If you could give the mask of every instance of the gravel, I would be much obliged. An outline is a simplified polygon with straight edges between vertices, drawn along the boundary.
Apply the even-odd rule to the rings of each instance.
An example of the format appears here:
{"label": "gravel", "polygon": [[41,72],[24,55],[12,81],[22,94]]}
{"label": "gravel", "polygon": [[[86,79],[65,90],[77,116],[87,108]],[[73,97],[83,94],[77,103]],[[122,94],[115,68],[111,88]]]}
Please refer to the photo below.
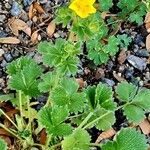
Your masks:
{"label": "gravel", "polygon": [[134,67],[141,71],[145,70],[146,68],[146,62],[142,59],[136,56],[132,55],[131,55],[127,57],[128,62]]}

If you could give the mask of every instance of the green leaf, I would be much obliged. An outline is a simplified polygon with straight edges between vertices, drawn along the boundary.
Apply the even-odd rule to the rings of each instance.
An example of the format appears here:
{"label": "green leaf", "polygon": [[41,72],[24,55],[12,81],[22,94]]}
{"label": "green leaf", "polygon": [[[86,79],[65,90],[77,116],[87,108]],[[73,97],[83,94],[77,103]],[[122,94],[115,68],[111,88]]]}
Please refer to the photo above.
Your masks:
{"label": "green leaf", "polygon": [[123,82],[119,84],[116,89],[116,92],[118,95],[119,100],[124,102],[127,103],[123,106],[124,114],[130,122],[133,122],[138,124],[140,122],[144,119],[146,111],[150,111],[150,103],[149,99],[150,95],[150,91],[148,89],[142,88],[138,88],[134,85],[130,84],[126,82]]}
{"label": "green leaf", "polygon": [[55,20],[56,23],[58,24],[62,24],[64,28],[65,27],[68,25],[72,18],[72,14],[73,15],[71,10],[69,9],[67,8],[69,7],[61,7],[57,10],[59,11],[55,14],[57,14]]}
{"label": "green leaf", "polygon": [[14,61],[7,66],[7,71],[11,76],[10,80],[9,81],[9,87],[14,90],[19,90],[23,91],[26,95],[32,96],[36,96],[40,93],[39,92],[37,85],[38,84],[37,79],[41,74],[42,72],[41,68],[33,61],[34,60],[28,57],[22,57]]}
{"label": "green leaf", "polygon": [[95,86],[91,87],[90,86],[87,90],[87,96],[88,100],[91,105],[92,108],[94,109],[99,106],[107,110],[114,110],[116,108],[116,104],[113,100],[113,93],[111,87],[110,87],[105,84],[100,83],[100,85],[99,83],[95,89]]}
{"label": "green leaf", "polygon": [[95,124],[95,125],[97,129],[105,131],[106,130],[110,129],[115,122],[116,120],[115,115],[113,111],[108,111],[104,109],[99,108],[101,109],[97,110],[95,114],[94,113],[94,117],[92,117],[92,120],[99,118],[100,118]]}
{"label": "green leaf", "polygon": [[47,92],[51,90],[49,89],[52,89],[55,84],[56,79],[57,80],[59,79],[57,79],[55,74],[51,72],[49,72],[47,73],[42,75],[41,79],[43,80],[39,83],[38,87],[41,92]]}
{"label": "green leaf", "polygon": [[127,129],[123,129],[115,136],[115,140],[112,142],[108,142],[102,146],[102,150],[128,150],[126,149],[131,150],[146,150],[148,149],[148,145],[146,144],[147,142],[145,136],[141,134],[137,131],[135,129],[125,128]]}
{"label": "green leaf", "polygon": [[7,150],[8,147],[7,146],[6,142],[2,139],[0,137],[0,150]]}
{"label": "green leaf", "polygon": [[103,11],[109,11],[109,10],[113,5],[113,4],[112,0],[99,0],[100,5],[99,3],[100,6],[100,10]]}
{"label": "green leaf", "polygon": [[51,96],[52,101],[54,105],[64,106],[67,105],[71,113],[72,112],[76,113],[83,110],[85,99],[84,93],[80,92],[80,93],[77,92],[79,87],[79,86],[75,80],[69,79],[63,79],[58,87],[57,87],[52,91]]}
{"label": "green leaf", "polygon": [[120,47],[123,48],[128,48],[129,45],[132,41],[131,37],[130,37],[126,34],[121,34],[123,35],[119,35],[117,36],[119,43]]}
{"label": "green leaf", "polygon": [[127,117],[128,120],[133,122],[138,123],[144,119],[145,115],[144,116],[145,113],[143,109],[139,107],[138,107],[135,105],[131,105],[133,104],[129,105],[128,105],[123,108],[124,112],[124,113]]}
{"label": "green leaf", "polygon": [[87,133],[88,132],[82,129],[77,129],[69,136],[64,138],[64,140],[62,142],[62,150],[88,150],[90,149],[89,144],[90,146],[90,139],[91,141],[89,134]]}
{"label": "green leaf", "polygon": [[41,109],[39,113],[39,123],[45,127],[47,132],[48,132],[48,134],[55,136],[62,136],[70,134],[72,130],[71,126],[68,124],[63,123],[67,118],[69,114],[68,108],[66,106],[62,107],[56,106],[52,108],[50,107],[46,107]]}
{"label": "green leaf", "polygon": [[54,45],[52,42],[41,42],[38,47],[38,51],[42,54],[44,64],[51,66],[49,67],[54,67],[62,74],[71,74],[75,75],[76,74],[79,61],[78,57],[77,56],[80,52],[80,43],[72,43],[63,39],[59,38],[58,40],[57,38]]}
{"label": "green leaf", "polygon": [[121,82],[116,88],[116,93],[119,99],[119,100],[127,102],[132,100],[134,97],[137,91],[137,87],[135,85],[127,83],[128,82]]}
{"label": "green leaf", "polygon": [[118,51],[119,50],[118,46],[119,42],[118,44],[118,39],[114,36],[110,36],[108,39],[108,43],[105,47],[105,52],[109,54],[110,56],[114,56]]}
{"label": "green leaf", "polygon": [[[38,83],[37,78],[39,78],[42,72],[41,68],[33,61],[29,64],[25,64],[27,65],[22,68],[22,69],[17,71],[16,73],[12,75],[9,81],[9,87],[14,90],[21,90],[26,95],[28,95],[32,97],[32,96],[34,97],[38,95],[39,93],[38,87]],[[16,61],[18,61],[17,59]]]}
{"label": "green leaf", "polygon": [[30,58],[26,56],[25,57],[21,57],[16,60],[13,61],[7,65],[7,72],[9,75],[13,75],[17,73],[18,72],[20,72],[24,67],[29,65],[29,64],[33,63],[33,60]]}

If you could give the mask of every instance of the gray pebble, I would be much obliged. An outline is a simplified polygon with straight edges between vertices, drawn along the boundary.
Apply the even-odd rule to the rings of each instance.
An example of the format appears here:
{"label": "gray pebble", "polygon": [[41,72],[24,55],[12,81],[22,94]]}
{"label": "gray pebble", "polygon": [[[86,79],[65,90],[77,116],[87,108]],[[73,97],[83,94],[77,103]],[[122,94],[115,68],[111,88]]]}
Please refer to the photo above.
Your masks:
{"label": "gray pebble", "polygon": [[137,69],[142,71],[142,70],[146,69],[146,62],[142,59],[133,55],[131,55],[127,57],[128,62],[134,67],[137,68]]}
{"label": "gray pebble", "polygon": [[114,87],[115,83],[113,80],[106,78],[102,78],[101,81],[107,84],[112,87],[113,85]]}
{"label": "gray pebble", "polygon": [[150,56],[149,52],[145,49],[141,49],[143,50],[138,50],[135,54],[136,56],[143,57],[149,57]]}
{"label": "gray pebble", "polygon": [[4,21],[6,18],[6,16],[4,15],[0,15],[0,22],[4,22]]}
{"label": "gray pebble", "polygon": [[9,62],[13,60],[13,58],[11,54],[10,53],[6,53],[5,55],[4,53],[4,57],[7,62]]}
{"label": "gray pebble", "polygon": [[1,58],[4,53],[5,53],[3,49],[0,49],[0,56]]}

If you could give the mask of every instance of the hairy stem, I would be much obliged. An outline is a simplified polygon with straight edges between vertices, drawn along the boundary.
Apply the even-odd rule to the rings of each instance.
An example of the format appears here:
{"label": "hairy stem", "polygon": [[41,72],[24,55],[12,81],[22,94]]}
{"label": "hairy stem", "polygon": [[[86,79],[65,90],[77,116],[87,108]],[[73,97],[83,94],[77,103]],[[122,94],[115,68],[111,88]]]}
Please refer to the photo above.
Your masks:
{"label": "hairy stem", "polygon": [[23,140],[21,138],[9,129],[2,124],[0,122],[0,127],[2,128],[12,135],[20,140]]}
{"label": "hairy stem", "polygon": [[0,108],[0,112],[13,124],[16,128],[17,130],[18,128],[18,127],[10,117],[1,109]]}
{"label": "hairy stem", "polygon": [[88,121],[92,116],[93,114],[93,112],[90,112],[88,115],[81,123],[78,127],[78,128],[82,128]]}
{"label": "hairy stem", "polygon": [[30,108],[31,110],[30,105],[30,100],[29,96],[26,96],[27,100],[28,114],[28,119],[29,119],[27,127],[29,129],[30,133],[32,133],[31,120],[31,112]]}
{"label": "hairy stem", "polygon": [[104,117],[111,113],[111,111],[108,111],[108,112],[97,118],[89,123],[85,126],[82,128],[85,129],[90,127]]}
{"label": "hairy stem", "polygon": [[19,89],[19,106],[21,119],[21,127],[23,128],[24,125],[23,120],[23,114],[22,101],[22,93]]}

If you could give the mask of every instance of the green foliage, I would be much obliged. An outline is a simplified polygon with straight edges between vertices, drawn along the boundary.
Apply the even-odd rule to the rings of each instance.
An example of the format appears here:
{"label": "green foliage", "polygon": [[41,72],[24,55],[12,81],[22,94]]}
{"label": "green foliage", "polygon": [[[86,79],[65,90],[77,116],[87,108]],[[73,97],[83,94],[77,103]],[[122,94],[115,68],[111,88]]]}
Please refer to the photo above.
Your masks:
{"label": "green foliage", "polygon": [[77,70],[77,68],[79,61],[77,55],[79,54],[80,50],[80,45],[79,43],[75,44],[70,42],[63,39],[57,39],[54,44],[51,42],[41,42],[38,47],[39,54],[40,53],[41,53],[43,57],[43,60],[44,64],[49,65],[51,67],[55,67],[57,70],[58,71],[63,74],[76,74]]}
{"label": "green foliage", "polygon": [[118,2],[118,6],[121,10],[121,11],[118,15],[123,19],[127,18],[130,22],[134,22],[138,24],[139,25],[141,25],[143,22],[143,17],[146,13],[146,7],[144,3],[140,3],[142,2],[139,0],[121,0]]}
{"label": "green foliage", "polygon": [[103,26],[104,22],[100,16],[100,14],[98,13],[96,13],[90,16],[86,19],[82,19],[78,17],[76,19],[73,23],[72,26],[71,31],[73,31],[81,41],[86,41],[87,39],[91,39],[92,37],[96,37],[94,36],[98,34],[97,33],[101,32],[101,26]]}
{"label": "green foliage", "polygon": [[8,73],[10,73],[11,77],[9,81],[9,87],[14,90],[21,90],[26,95],[28,95],[32,97],[37,96],[39,93],[38,87],[38,83],[37,78],[39,78],[42,72],[41,68],[30,58],[28,58],[25,60],[26,58],[23,57],[17,60],[16,60],[9,65],[8,66]]}
{"label": "green foliage", "polygon": [[55,21],[57,24],[62,24],[64,28],[65,27],[70,23],[70,22],[73,16],[73,14],[71,10],[69,9],[67,8],[69,7],[61,7],[58,9],[58,13],[57,11]]}
{"label": "green foliage", "polygon": [[81,112],[83,110],[85,99],[84,93],[82,92],[78,92],[78,90],[79,86],[77,82],[72,79],[69,79],[65,78],[67,79],[62,79],[62,80],[59,85],[60,86],[58,86],[53,90],[51,94],[51,98],[52,102],[54,105],[63,106],[67,105],[69,109],[70,112],[72,112],[76,113],[80,111]]}
{"label": "green foliage", "polygon": [[7,150],[8,147],[7,146],[6,142],[2,139],[0,137],[0,149],[3,150]]}
{"label": "green foliage", "polygon": [[99,2],[101,12],[102,11],[109,11],[109,10],[113,5],[113,1],[111,0],[98,0]]}
{"label": "green foliage", "polygon": [[97,87],[93,86],[94,87],[89,87],[87,90],[87,97],[89,104],[90,108],[89,110],[90,112],[93,111],[93,115],[89,121],[90,122],[96,120],[90,127],[94,126],[95,125],[98,129],[105,130],[110,128],[115,122],[115,118],[114,111],[116,107],[116,103],[113,100],[113,93],[111,88],[104,84],[99,84]]}
{"label": "green foliage", "polygon": [[117,86],[116,91],[119,100],[125,102],[125,104],[123,108],[125,114],[129,120],[130,121],[137,123],[141,122],[144,119],[145,115],[144,115],[146,111],[150,111],[150,103],[149,99],[150,95],[150,91],[148,89],[140,88],[137,87],[133,85],[126,82],[122,82]]}
{"label": "green foliage", "polygon": [[76,129],[72,134],[67,137],[66,136],[62,142],[62,149],[65,150],[78,150],[76,149],[83,150],[88,150],[90,149],[89,144],[90,146],[90,139],[91,141],[89,134],[87,133],[88,132],[82,129]]}
{"label": "green foliage", "polygon": [[101,107],[107,110],[114,110],[116,108],[116,104],[113,100],[113,93],[111,87],[109,87],[106,85],[101,83],[97,85],[97,88],[96,86],[88,87],[87,92],[87,97],[89,102],[92,109],[95,110],[95,108],[100,106]]}
{"label": "green foliage", "polygon": [[148,149],[148,145],[146,144],[147,142],[145,136],[140,134],[139,132],[134,129],[130,129],[126,128],[128,129],[122,129],[116,136],[114,141],[112,142],[108,142],[102,146],[102,150],[128,150],[126,149],[131,150],[146,150]]}
{"label": "green foliage", "polygon": [[97,37],[89,41],[88,41],[87,45],[88,51],[88,58],[94,61],[95,64],[98,65],[107,63],[107,60],[108,62],[110,56],[114,56],[118,51],[119,50],[118,47],[118,39],[114,36],[110,36],[108,40],[108,42],[109,43],[105,44],[102,42],[98,42],[100,41],[96,39]]}
{"label": "green foliage", "polygon": [[50,107],[46,107],[41,109],[39,113],[39,120],[38,120],[40,124],[44,126],[49,135],[58,136],[64,136],[69,134],[73,131],[72,130],[71,126],[63,122],[67,119],[67,118],[69,114],[68,108],[66,106],[62,107],[56,106],[52,108]]}
{"label": "green foliage", "polygon": [[132,41],[131,37],[130,37],[126,34],[121,34],[123,35],[118,35],[117,37],[119,41],[119,44],[121,48],[128,48],[129,45]]}
{"label": "green foliage", "polygon": [[41,77],[42,81],[39,83],[38,87],[41,92],[47,92],[50,91],[54,86],[56,81],[57,79],[58,81],[57,76],[56,74],[52,72],[48,72],[48,73],[42,75]]}

